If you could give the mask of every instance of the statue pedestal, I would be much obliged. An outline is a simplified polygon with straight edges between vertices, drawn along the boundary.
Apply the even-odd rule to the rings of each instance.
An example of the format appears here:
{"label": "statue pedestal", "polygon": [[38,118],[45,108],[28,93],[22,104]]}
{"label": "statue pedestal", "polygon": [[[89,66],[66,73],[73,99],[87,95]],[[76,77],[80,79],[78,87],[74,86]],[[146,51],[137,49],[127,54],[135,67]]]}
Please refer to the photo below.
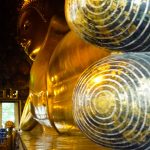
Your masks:
{"label": "statue pedestal", "polygon": [[42,133],[37,132],[23,131],[20,135],[21,140],[26,148],[28,150],[36,149],[40,149],[45,150],[43,149],[50,150],[55,149],[59,150],[62,149],[85,150],[92,150],[90,149],[99,150],[109,150],[111,149],[105,148],[94,143],[88,139],[84,136],[72,136],[62,135],[50,134],[50,132]]}

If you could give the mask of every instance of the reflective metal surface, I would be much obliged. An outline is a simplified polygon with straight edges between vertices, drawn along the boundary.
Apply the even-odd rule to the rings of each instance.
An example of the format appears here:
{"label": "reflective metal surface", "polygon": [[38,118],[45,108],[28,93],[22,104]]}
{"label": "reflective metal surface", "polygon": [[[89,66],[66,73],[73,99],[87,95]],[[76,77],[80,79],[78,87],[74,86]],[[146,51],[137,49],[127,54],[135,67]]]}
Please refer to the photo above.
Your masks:
{"label": "reflective metal surface", "polygon": [[150,19],[149,15],[150,9],[150,0],[79,0],[66,0],[66,18],[69,25],[71,29],[75,31],[84,39],[90,42],[99,46],[103,46],[113,50],[134,51],[149,51],[150,44],[150,38],[149,34],[150,30]]}
{"label": "reflective metal surface", "polygon": [[30,130],[35,127],[35,126],[37,123],[38,122],[34,119],[33,118],[31,111],[30,104],[30,97],[28,97],[27,101],[26,99],[26,104],[25,104],[23,112],[21,117],[20,124],[20,128],[25,131]]}
{"label": "reflective metal surface", "polygon": [[102,60],[97,61],[84,72],[80,78],[75,89],[73,99],[74,102],[73,105],[74,118],[80,129],[91,139],[97,143],[109,147],[116,149],[131,149],[144,150],[150,148],[150,134],[149,130],[150,124],[150,99],[149,95],[150,91],[150,53],[125,53],[123,54],[115,54],[108,57]]}
{"label": "reflective metal surface", "polygon": [[[67,21],[71,29],[78,33],[81,36],[79,37],[72,31],[68,32],[68,28],[64,18],[56,16],[51,19],[46,38],[40,40],[40,46],[32,47],[29,56],[38,54],[32,66],[30,80],[30,91],[27,103],[24,110],[21,121],[21,128],[24,130],[31,130],[36,124],[35,120],[43,126],[44,134],[47,132],[44,128],[46,127],[55,129],[61,136],[56,136],[45,135],[42,140],[47,143],[41,143],[42,136],[28,136],[25,140],[31,149],[41,149],[45,148],[58,149],[91,149],[96,145],[91,143],[85,146],[85,141],[88,143],[86,137],[82,138],[80,130],[89,138],[98,144],[115,149],[149,149],[150,141],[149,128],[150,124],[149,115],[149,89],[150,85],[149,80],[150,64],[149,66],[150,55],[147,53],[136,54],[138,53],[116,54],[102,60],[101,59],[109,55],[110,51],[100,47],[99,48],[83,41],[82,38],[93,44],[109,48],[113,50],[134,51],[149,51],[149,32],[150,28],[149,11],[150,4],[148,0],[117,0],[83,0],[79,1],[75,0],[66,0],[66,4],[65,8]],[[32,40],[28,39],[23,45],[27,50],[31,46]],[[62,132],[68,135],[77,134],[81,135],[75,137],[71,136],[67,137],[61,135]],[[25,29],[31,25],[26,20],[23,26]],[[78,144],[80,141],[84,146],[83,146]],[[93,64],[96,60],[100,60],[94,64]],[[73,142],[68,143],[69,140]],[[82,74],[85,69],[87,70]]]}
{"label": "reflective metal surface", "polygon": [[46,78],[48,67],[49,61],[54,50],[57,44],[68,30],[68,28],[64,19],[57,16],[54,16],[51,20],[49,27],[49,29],[46,37],[43,46],[39,52],[36,58],[36,61],[33,63],[30,74],[30,89],[28,99],[23,112],[20,124],[21,129],[24,130],[29,130],[33,128],[35,123],[34,119],[41,123],[41,124],[46,125],[51,127],[51,123],[49,121],[49,117],[47,111],[47,91]]}
{"label": "reflective metal surface", "polygon": [[90,65],[97,60],[101,59],[107,56],[111,53],[107,49],[101,48],[96,47],[90,44],[85,42],[73,32],[69,32],[62,40],[58,45],[54,51],[49,64],[47,80],[48,96],[48,108],[50,119],[54,126],[57,130],[60,133],[77,134],[78,129],[74,123],[72,111],[72,94],[77,80],[82,72]]}
{"label": "reflective metal surface", "polygon": [[[22,129],[30,130],[32,126],[28,125],[28,129],[26,124],[33,124],[33,118],[43,125],[50,127],[54,127],[59,133],[78,134],[79,130],[74,123],[72,112],[72,94],[76,81],[85,68],[95,61],[109,55],[111,53],[107,49],[95,47],[85,42],[78,37],[75,33],[71,32],[67,34],[59,44],[58,43],[67,31],[69,27],[65,26],[65,22],[62,18],[54,17],[51,21],[48,33],[43,46],[39,52],[32,66],[30,76],[30,84],[29,103],[25,107],[22,117],[21,121],[21,125]],[[27,106],[30,109],[26,109]]]}
{"label": "reflective metal surface", "polygon": [[21,134],[21,138],[25,145],[27,149],[28,150],[93,150],[110,150],[107,148],[105,148],[101,146],[97,145],[94,143],[90,141],[90,140],[83,136],[77,137],[79,136],[72,136],[56,135],[42,134],[38,134],[37,131],[35,135],[35,133],[27,132],[22,132]]}

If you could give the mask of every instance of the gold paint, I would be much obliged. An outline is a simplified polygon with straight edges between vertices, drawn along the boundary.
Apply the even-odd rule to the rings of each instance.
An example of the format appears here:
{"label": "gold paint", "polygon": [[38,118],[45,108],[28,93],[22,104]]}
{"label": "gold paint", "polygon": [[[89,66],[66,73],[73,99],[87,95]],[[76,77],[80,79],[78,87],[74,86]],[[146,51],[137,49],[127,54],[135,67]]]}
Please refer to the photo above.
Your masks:
{"label": "gold paint", "polygon": [[45,126],[51,127],[51,125],[49,121],[49,117],[47,111],[47,99],[48,93],[47,95],[46,80],[46,76],[48,68],[49,61],[54,50],[57,44],[68,30],[68,27],[65,25],[65,21],[62,19],[56,16],[52,18],[51,21],[47,35],[45,39],[43,48],[41,49],[40,50],[38,54],[35,62],[33,63],[30,74],[31,76],[30,85],[30,89],[28,98],[31,101],[27,100],[23,113],[23,114],[21,118],[21,129],[24,130],[29,130],[33,129],[30,127],[33,121],[37,120],[40,124],[41,124]]}
{"label": "gold paint", "polygon": [[39,133],[39,128],[36,129],[36,130],[29,132],[22,132],[21,134],[21,138],[26,146],[27,149],[30,150],[93,150],[111,150],[108,148],[106,148],[102,146],[98,145],[91,141],[89,139],[84,136],[76,136],[56,135],[52,135],[52,132],[54,131],[48,131],[46,130],[43,134]]}
{"label": "gold paint", "polygon": [[100,97],[92,99],[93,102],[92,102],[99,113],[102,114],[108,115],[111,114],[115,106],[115,100],[114,96],[107,94],[108,95],[104,94],[103,94],[99,95],[99,96]]}
{"label": "gold paint", "polygon": [[[28,99],[31,101],[27,101],[21,120],[21,126],[22,130],[29,130],[32,128],[24,128],[25,124],[30,125],[34,119],[40,123],[40,124],[49,128],[53,127],[55,129],[60,133],[74,134],[78,134],[79,129],[76,126],[74,122],[72,108],[72,98],[73,90],[78,79],[82,72],[93,63],[98,60],[109,55],[110,51],[104,48],[96,47],[90,44],[85,42],[73,32],[71,30],[67,35],[68,29],[65,21],[62,17],[54,16],[51,20],[46,37],[42,45],[38,46],[38,49],[36,49],[38,44],[37,43],[41,41],[36,42],[35,46],[30,53],[30,57],[33,54],[37,54],[35,61],[33,63],[30,74],[30,90]],[[27,116],[30,116],[30,120],[29,122]]]}
{"label": "gold paint", "polygon": [[47,78],[47,86],[49,95],[48,98],[48,107],[49,115],[51,119],[49,120],[53,121],[55,127],[60,133],[77,134],[78,129],[76,126],[74,122],[72,108],[72,98],[73,90],[78,79],[83,71],[90,65],[97,60],[98,60],[110,54],[110,53],[111,52],[104,48],[99,48],[85,42],[73,32],[69,32],[57,46],[52,55],[49,66],[49,70]]}
{"label": "gold paint", "polygon": [[30,130],[34,127],[36,126],[37,122],[35,119],[34,121],[30,108],[31,110],[30,105],[30,98],[29,96],[24,107],[24,110],[21,117],[20,124],[20,128],[23,130]]}
{"label": "gold paint", "polygon": [[103,79],[103,77],[102,76],[98,76],[94,78],[93,81],[93,82],[98,83],[100,83]]}
{"label": "gold paint", "polygon": [[[73,32],[69,32],[58,45],[58,42],[63,36],[66,31],[63,24],[61,27],[62,22],[64,24],[59,18],[54,18],[54,22],[52,21],[49,28],[49,32],[45,41],[45,45],[43,47],[39,52],[32,66],[31,71],[30,93],[31,97],[31,111],[35,119],[41,124],[50,128],[52,125],[59,133],[76,134],[80,133],[74,122],[72,108],[72,98],[73,90],[75,86],[77,80],[83,71],[90,65],[97,60],[109,55],[110,51],[104,48],[99,48],[85,42]],[[44,95],[44,99],[43,101],[42,92]],[[60,27],[56,29],[57,25]],[[55,48],[56,44],[58,46]],[[26,120],[26,117],[23,118]]]}
{"label": "gold paint", "polygon": [[30,2],[31,4],[31,0],[24,0],[22,8],[29,4]]}
{"label": "gold paint", "polygon": [[28,48],[31,44],[31,40],[28,40],[24,39],[23,42],[20,43],[20,44],[24,49],[25,52],[28,56],[29,52],[28,54]]}
{"label": "gold paint", "polygon": [[35,49],[29,54],[30,59],[33,61],[35,61],[35,59],[37,55],[40,50],[40,47],[39,47]]}

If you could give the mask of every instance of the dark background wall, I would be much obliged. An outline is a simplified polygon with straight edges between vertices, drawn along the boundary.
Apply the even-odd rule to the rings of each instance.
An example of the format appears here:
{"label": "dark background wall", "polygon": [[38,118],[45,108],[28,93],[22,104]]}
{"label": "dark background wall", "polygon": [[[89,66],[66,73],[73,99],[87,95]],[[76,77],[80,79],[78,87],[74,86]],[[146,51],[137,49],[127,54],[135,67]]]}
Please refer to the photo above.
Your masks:
{"label": "dark background wall", "polygon": [[1,19],[0,28],[0,89],[9,88],[15,89],[19,90],[19,96],[22,97],[26,97],[28,94],[29,76],[31,65],[28,61],[24,52],[17,42],[17,21],[19,13],[19,8],[22,2],[21,0],[2,0],[4,1],[0,1],[0,21]]}

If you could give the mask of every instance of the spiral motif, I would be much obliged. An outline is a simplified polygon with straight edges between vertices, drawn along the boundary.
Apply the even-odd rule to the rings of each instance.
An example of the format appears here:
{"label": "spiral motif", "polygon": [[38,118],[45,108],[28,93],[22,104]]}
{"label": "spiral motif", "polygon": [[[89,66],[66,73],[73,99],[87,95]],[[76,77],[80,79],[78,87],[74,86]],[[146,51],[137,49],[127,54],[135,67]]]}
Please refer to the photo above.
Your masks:
{"label": "spiral motif", "polygon": [[143,53],[135,53],[113,54],[95,63],[83,72],[75,87],[73,95],[73,113],[74,119],[79,128],[92,140],[97,143],[104,146],[117,149],[124,149],[128,150],[131,149],[142,150],[150,148],[150,131],[149,133],[150,125],[150,95],[149,97],[150,89],[150,53],[145,52]]}
{"label": "spiral motif", "polygon": [[82,38],[93,44],[100,46],[106,47],[113,50],[132,51],[149,51],[150,43],[150,1],[148,0],[66,0],[66,5],[65,9],[66,17],[68,23],[71,29],[78,33]]}

